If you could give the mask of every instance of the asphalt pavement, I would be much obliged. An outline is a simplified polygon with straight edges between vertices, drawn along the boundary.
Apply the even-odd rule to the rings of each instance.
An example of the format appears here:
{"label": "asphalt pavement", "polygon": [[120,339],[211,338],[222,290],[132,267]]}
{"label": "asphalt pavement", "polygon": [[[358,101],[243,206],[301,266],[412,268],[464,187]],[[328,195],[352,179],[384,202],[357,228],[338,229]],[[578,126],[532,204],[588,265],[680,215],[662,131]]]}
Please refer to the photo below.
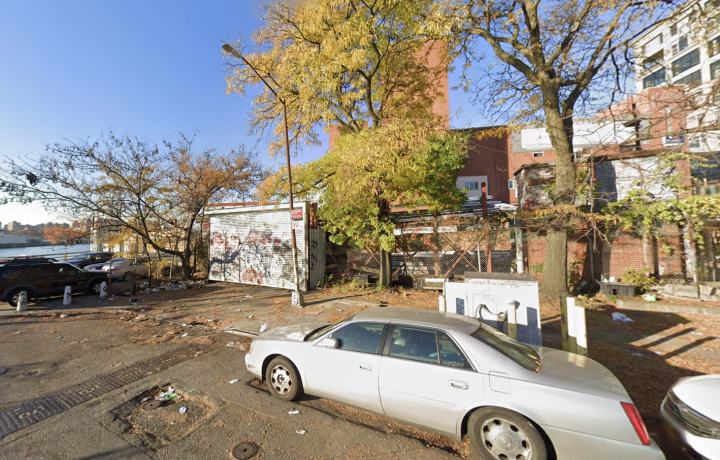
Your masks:
{"label": "asphalt pavement", "polygon": [[[251,339],[226,330],[259,331],[261,324],[274,325],[300,321],[325,322],[360,307],[362,300],[347,298],[314,300],[309,295],[307,310],[289,308],[289,293],[269,288],[195,285],[192,289],[159,291],[127,297],[120,286],[113,299],[101,300],[87,295],[74,297],[72,306],[62,306],[62,299],[51,299],[31,304],[28,313],[19,314],[3,304],[0,314],[0,459],[233,459],[233,449],[240,444],[237,454],[258,449],[251,458],[284,459],[454,459],[466,454],[468,446],[320,399],[308,398],[299,402],[284,402],[272,397],[245,369],[244,356]],[[149,404],[171,387],[176,396],[164,402]]]}

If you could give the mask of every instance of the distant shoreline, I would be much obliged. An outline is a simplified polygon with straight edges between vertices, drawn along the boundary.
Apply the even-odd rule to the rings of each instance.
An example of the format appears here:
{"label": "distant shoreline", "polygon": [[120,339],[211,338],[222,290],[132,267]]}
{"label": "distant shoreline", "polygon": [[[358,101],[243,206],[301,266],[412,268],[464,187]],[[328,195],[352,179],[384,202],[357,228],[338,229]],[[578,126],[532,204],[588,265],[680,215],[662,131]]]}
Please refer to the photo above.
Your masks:
{"label": "distant shoreline", "polygon": [[38,242],[34,243],[16,243],[0,244],[0,249],[14,248],[37,247],[45,246],[49,246],[52,244],[49,242]]}

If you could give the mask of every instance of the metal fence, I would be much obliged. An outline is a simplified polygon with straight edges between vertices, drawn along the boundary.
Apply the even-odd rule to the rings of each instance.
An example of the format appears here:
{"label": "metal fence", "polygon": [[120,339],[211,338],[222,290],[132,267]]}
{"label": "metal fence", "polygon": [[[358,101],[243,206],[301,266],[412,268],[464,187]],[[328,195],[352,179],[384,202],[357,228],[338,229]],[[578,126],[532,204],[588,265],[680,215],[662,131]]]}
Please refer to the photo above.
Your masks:
{"label": "metal fence", "polygon": [[[706,295],[720,295],[720,228],[707,228],[697,233],[677,225],[666,225],[655,234],[647,235],[624,231],[614,231],[603,234],[580,227],[569,232],[568,245],[568,282],[572,288],[585,293],[597,288],[599,282],[605,281],[637,283],[647,278],[658,286],[662,286],[665,293],[687,297],[701,297],[702,284]],[[480,222],[443,221],[423,222],[422,226],[401,229],[396,236],[396,250],[391,257],[391,269],[396,282],[409,285],[415,279],[437,278],[462,279],[466,272],[529,273],[537,279],[542,279],[545,269],[546,232],[542,229],[508,225],[485,225]],[[372,279],[380,273],[380,253],[358,249],[350,249],[341,257],[342,263],[335,264],[336,270],[346,270],[349,276],[363,274]],[[337,248],[334,256],[338,263]]]}

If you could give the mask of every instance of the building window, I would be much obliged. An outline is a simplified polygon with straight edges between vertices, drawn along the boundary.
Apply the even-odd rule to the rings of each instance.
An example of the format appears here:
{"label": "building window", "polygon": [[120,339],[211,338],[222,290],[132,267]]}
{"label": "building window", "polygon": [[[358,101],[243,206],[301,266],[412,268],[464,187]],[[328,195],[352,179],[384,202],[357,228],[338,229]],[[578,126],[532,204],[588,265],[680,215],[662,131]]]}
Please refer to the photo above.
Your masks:
{"label": "building window", "polygon": [[697,48],[672,62],[672,70],[674,75],[678,75],[696,66],[700,63],[700,53]]}
{"label": "building window", "polygon": [[657,71],[651,74],[643,79],[643,87],[644,89],[657,86],[665,82],[666,80],[666,72],[664,68],[662,68]]}
{"label": "building window", "polygon": [[716,79],[720,78],[720,60],[714,62],[710,64],[710,73],[711,79]]}
{"label": "building window", "polygon": [[512,190],[516,189],[516,185],[515,180],[509,180],[508,183],[508,188]]}
{"label": "building window", "polygon": [[682,51],[688,47],[688,40],[686,35],[684,35],[679,38],[678,45],[679,51]]}
{"label": "building window", "polygon": [[709,42],[708,43],[708,53],[710,57],[714,56],[720,53],[720,35]]}
{"label": "building window", "polygon": [[643,62],[643,67],[649,70],[656,66],[661,64],[664,60],[664,51],[662,49],[647,58]]}
{"label": "building window", "polygon": [[670,35],[673,36],[677,35],[677,24],[673,24],[670,28]]}
{"label": "building window", "polygon": [[698,70],[684,77],[674,81],[674,84],[680,85],[682,84],[686,85],[695,86],[701,83],[701,72]]}
{"label": "building window", "polygon": [[533,152],[532,155],[535,158],[539,158],[544,156],[544,152]]}
{"label": "building window", "polygon": [[478,182],[465,182],[464,184],[464,188],[468,190],[477,190],[479,189],[478,184]]}

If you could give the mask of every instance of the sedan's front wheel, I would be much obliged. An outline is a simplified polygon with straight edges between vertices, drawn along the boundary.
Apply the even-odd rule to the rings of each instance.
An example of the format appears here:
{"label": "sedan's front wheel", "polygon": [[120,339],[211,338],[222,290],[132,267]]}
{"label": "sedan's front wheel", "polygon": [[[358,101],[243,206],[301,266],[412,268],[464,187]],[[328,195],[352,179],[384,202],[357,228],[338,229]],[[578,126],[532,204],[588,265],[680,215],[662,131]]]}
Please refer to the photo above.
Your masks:
{"label": "sedan's front wheel", "polygon": [[521,415],[506,409],[493,407],[479,409],[472,413],[468,421],[468,434],[475,449],[483,460],[547,460],[547,449],[542,436],[531,422]]}
{"label": "sedan's front wheel", "polygon": [[291,361],[284,357],[280,356],[273,359],[268,365],[266,372],[266,381],[269,389],[272,394],[280,399],[290,401],[302,394],[302,384],[297,370]]}

